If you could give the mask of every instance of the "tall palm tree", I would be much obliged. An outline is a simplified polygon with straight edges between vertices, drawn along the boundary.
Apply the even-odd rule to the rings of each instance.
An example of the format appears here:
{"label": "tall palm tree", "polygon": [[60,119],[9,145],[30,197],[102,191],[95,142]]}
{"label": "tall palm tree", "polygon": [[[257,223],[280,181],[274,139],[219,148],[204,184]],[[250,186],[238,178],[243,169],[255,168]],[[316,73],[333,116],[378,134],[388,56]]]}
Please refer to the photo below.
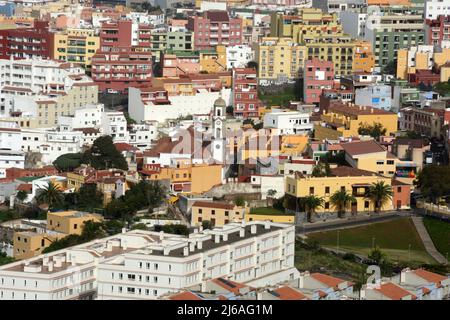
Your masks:
{"label": "tall palm tree", "polygon": [[312,217],[315,212],[317,208],[322,207],[324,203],[324,199],[320,197],[318,197],[314,195],[311,195],[304,198],[303,199],[303,203],[305,210],[307,213],[307,220],[311,222],[312,221]]}
{"label": "tall palm tree", "polygon": [[339,217],[343,217],[347,208],[349,204],[356,201],[355,197],[344,190],[338,190],[332,194],[330,198],[330,202],[336,207],[338,214]]}
{"label": "tall palm tree", "polygon": [[393,193],[391,186],[388,185],[383,182],[385,181],[381,181],[379,182],[373,183],[370,187],[366,195],[367,198],[371,199],[374,203],[375,208],[375,212],[379,212],[385,203],[392,199]]}
{"label": "tall palm tree", "polygon": [[44,203],[48,205],[50,209],[56,204],[60,204],[63,200],[63,195],[61,190],[58,185],[54,184],[51,180],[46,187],[38,189],[38,193],[36,197],[36,201],[40,204]]}

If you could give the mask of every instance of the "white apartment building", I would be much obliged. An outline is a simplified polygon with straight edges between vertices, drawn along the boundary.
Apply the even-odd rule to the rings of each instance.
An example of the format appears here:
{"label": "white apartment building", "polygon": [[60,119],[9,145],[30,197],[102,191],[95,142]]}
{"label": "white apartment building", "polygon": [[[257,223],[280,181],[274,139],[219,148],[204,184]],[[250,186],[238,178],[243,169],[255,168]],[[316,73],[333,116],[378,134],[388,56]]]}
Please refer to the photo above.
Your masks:
{"label": "white apartment building", "polygon": [[73,129],[88,128],[97,128],[101,126],[102,120],[102,114],[104,111],[104,104],[89,104],[79,108],[75,109],[73,115],[60,115],[58,118],[58,124],[62,131],[72,131]]}
{"label": "white apartment building", "polygon": [[439,15],[441,15],[445,16],[450,15],[450,0],[427,0],[425,4],[425,10],[424,15],[426,20],[432,20],[437,19]]}
{"label": "white apartment building", "polygon": [[98,97],[98,87],[85,73],[84,69],[71,63],[64,63],[51,60],[33,59],[16,60],[12,59],[0,59],[0,117],[12,120],[21,121],[21,127],[26,126],[30,128],[43,127],[51,127],[55,125],[60,115],[72,115],[75,109],[90,103],[97,103]]}
{"label": "white apartment building", "polygon": [[367,17],[367,13],[363,12],[353,11],[348,11],[344,10],[339,13],[339,17],[345,33],[350,35],[356,39],[364,39],[365,35],[365,30]]}
{"label": "white apartment building", "polygon": [[242,68],[246,67],[247,63],[254,59],[254,52],[250,46],[242,45],[237,45],[233,46],[226,46],[227,69],[230,70],[234,68]]}
{"label": "white apartment building", "polygon": [[191,234],[188,238],[184,237],[161,234],[159,241],[141,249],[101,262],[98,268],[98,299],[155,299],[162,295],[183,289],[197,286],[207,279],[222,277],[231,280],[241,282],[257,287],[268,285],[296,278],[298,273],[294,266],[294,255],[295,233],[294,227],[281,224],[276,224],[268,222],[252,222],[247,224],[237,223],[231,223],[219,228]]}
{"label": "white apartment building", "polygon": [[[154,103],[147,98],[144,98],[145,92],[138,88],[129,88],[129,116],[138,122],[153,121],[164,122],[170,119],[176,119],[181,116],[182,117],[195,114],[206,114],[211,112],[215,100],[219,98],[220,92],[210,92],[202,89],[194,95],[184,96],[168,96],[169,103],[161,104]],[[231,89],[222,89],[221,94],[227,105],[231,105]]]}
{"label": "white apartment building", "polygon": [[313,130],[313,124],[310,120],[310,113],[302,113],[298,111],[285,111],[281,109],[272,109],[271,113],[266,113],[264,116],[264,128],[271,129],[275,129],[277,134],[303,134],[303,135],[307,134]]}
{"label": "white apartment building", "polygon": [[249,223],[231,223],[221,228],[194,233],[188,237],[140,230],[134,230],[32,258],[0,266],[0,299],[27,300],[100,299],[155,299],[162,295],[201,285],[208,279],[220,277],[245,283],[254,287],[262,287],[298,278],[299,272],[294,266],[295,226],[266,222],[251,222]]}
{"label": "white apartment building", "polygon": [[24,168],[25,158],[25,154],[20,150],[21,138],[21,132],[20,128],[16,123],[12,122],[8,122],[0,121],[0,178],[6,177],[6,169],[14,167],[19,168]]}
{"label": "white apartment building", "polygon": [[367,6],[367,0],[312,0],[312,8],[320,8],[323,12],[332,13],[339,13],[347,11],[354,11],[358,10]]}
{"label": "white apartment building", "polygon": [[41,160],[42,164],[50,164],[63,154],[80,152],[83,144],[83,133],[80,131],[58,131],[54,129],[22,129],[22,140],[20,144],[22,152],[36,152],[41,154],[42,156]]}
{"label": "white apartment building", "polygon": [[127,130],[127,122],[123,112],[103,112],[102,115],[101,128],[102,126],[102,133],[106,135],[110,135],[115,143],[120,142],[124,142],[128,143],[129,139],[129,134]]}
{"label": "white apartment building", "polygon": [[154,141],[158,138],[157,124],[154,123],[150,124],[135,124],[131,125],[128,131],[129,140],[128,143],[142,151],[149,149]]}

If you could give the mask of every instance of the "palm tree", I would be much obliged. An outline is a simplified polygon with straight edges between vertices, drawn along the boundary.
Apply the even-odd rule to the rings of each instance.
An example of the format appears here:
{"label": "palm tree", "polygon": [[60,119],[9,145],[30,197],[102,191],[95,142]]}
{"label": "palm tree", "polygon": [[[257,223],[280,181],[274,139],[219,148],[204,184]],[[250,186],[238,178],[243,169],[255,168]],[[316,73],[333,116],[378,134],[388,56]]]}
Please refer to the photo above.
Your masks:
{"label": "palm tree", "polygon": [[307,213],[307,220],[311,222],[312,221],[312,217],[315,212],[316,209],[323,206],[324,200],[323,198],[315,196],[316,195],[311,195],[304,198],[303,199],[303,203],[305,210]]}
{"label": "palm tree", "polygon": [[343,217],[345,214],[346,209],[350,203],[355,202],[356,200],[354,196],[348,193],[344,190],[339,190],[332,194],[330,198],[330,202],[336,207],[338,214],[339,217]]}
{"label": "palm tree", "polygon": [[371,199],[374,203],[375,208],[375,212],[379,212],[383,206],[386,202],[392,199],[393,193],[391,186],[388,185],[383,182],[385,181],[381,181],[379,182],[373,183],[370,187],[366,195],[367,198]]}
{"label": "palm tree", "polygon": [[47,187],[41,188],[38,189],[38,193],[36,197],[36,201],[40,204],[44,203],[48,205],[50,209],[56,204],[60,204],[63,200],[63,197],[62,192],[58,185],[54,184],[51,180]]}
{"label": "palm tree", "polygon": [[22,202],[27,198],[28,194],[25,190],[21,190],[17,192],[16,197],[18,200]]}

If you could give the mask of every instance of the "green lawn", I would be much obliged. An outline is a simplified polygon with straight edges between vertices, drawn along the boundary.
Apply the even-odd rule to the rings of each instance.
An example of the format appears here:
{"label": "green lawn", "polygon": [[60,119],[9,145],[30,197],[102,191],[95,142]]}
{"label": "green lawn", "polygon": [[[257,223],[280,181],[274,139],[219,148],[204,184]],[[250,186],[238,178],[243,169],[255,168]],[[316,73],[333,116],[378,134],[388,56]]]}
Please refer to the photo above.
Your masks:
{"label": "green lawn", "polygon": [[273,95],[259,95],[259,98],[263,101],[269,106],[284,106],[288,105],[290,101],[295,100],[296,100],[296,98],[293,90],[289,90],[282,93],[277,94]]}
{"label": "green lawn", "polygon": [[450,252],[450,223],[433,218],[429,217],[425,217],[423,220],[425,226],[436,248],[442,255],[447,256],[447,260]]}
{"label": "green lawn", "polygon": [[[427,253],[411,219],[409,218],[402,218],[391,221],[376,223],[364,226],[339,230],[339,249],[367,256],[372,247],[372,242],[383,250],[392,261],[399,261],[415,263],[436,263],[432,257]],[[332,248],[337,248],[337,230],[321,232],[308,234],[308,238],[312,241],[318,241],[321,246]],[[411,260],[409,260],[409,246],[411,246]]]}
{"label": "green lawn", "polygon": [[283,211],[276,208],[270,207],[259,207],[257,208],[251,208],[250,210],[250,214],[255,214],[272,215],[284,215],[288,214]]}

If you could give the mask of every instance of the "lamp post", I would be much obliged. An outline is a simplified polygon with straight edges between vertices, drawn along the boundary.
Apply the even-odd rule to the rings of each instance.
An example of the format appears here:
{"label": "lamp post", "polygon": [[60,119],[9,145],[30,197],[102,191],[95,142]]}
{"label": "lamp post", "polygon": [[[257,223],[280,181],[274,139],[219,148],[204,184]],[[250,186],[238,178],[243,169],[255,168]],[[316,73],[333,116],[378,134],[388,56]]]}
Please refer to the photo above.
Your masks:
{"label": "lamp post", "polygon": [[339,240],[340,232],[341,231],[337,230],[337,252],[339,255]]}
{"label": "lamp post", "polygon": [[411,244],[409,244],[408,253],[408,260],[410,264],[411,256]]}
{"label": "lamp post", "polygon": [[372,240],[372,249],[374,249],[375,239],[377,238],[373,237]]}

